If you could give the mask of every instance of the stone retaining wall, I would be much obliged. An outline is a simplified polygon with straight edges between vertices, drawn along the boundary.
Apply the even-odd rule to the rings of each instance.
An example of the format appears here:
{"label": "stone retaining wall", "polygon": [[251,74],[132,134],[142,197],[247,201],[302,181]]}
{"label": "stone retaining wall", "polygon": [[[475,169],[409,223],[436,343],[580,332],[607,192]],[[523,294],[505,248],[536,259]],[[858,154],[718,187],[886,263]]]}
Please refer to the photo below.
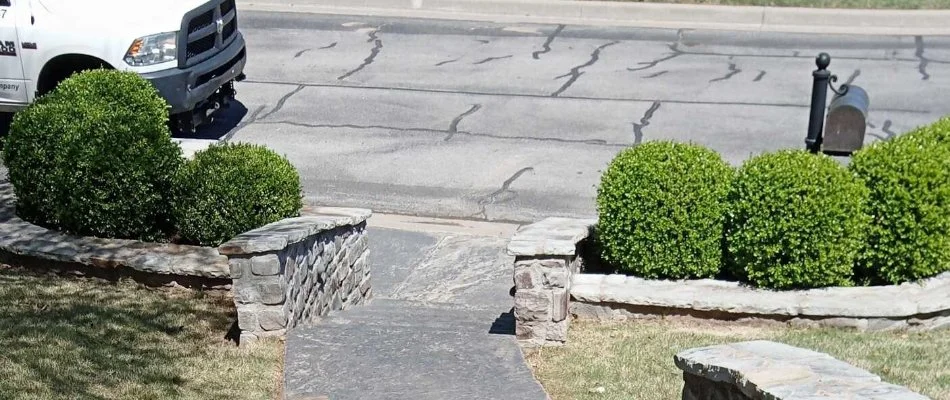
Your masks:
{"label": "stone retaining wall", "polygon": [[315,210],[308,216],[283,220],[240,235],[219,247],[219,253],[228,256],[242,343],[266,336],[279,336],[299,324],[313,322],[333,310],[340,310],[363,303],[371,297],[370,270],[367,258],[369,253],[364,221],[370,216],[369,210],[324,208]]}
{"label": "stone retaining wall", "polygon": [[[876,331],[901,329],[922,330],[950,328],[950,272],[920,282],[889,286],[867,287],[843,287],[794,291],[776,291],[756,289],[733,282],[710,280],[669,281],[644,279],[622,275],[583,274],[588,248],[585,243],[595,221],[563,218],[551,218],[519,229],[509,244],[508,253],[516,257],[514,266],[516,333],[524,344],[556,345],[564,342],[569,319],[561,319],[565,306],[574,317],[601,319],[650,318],[667,315],[681,315],[702,318],[730,320],[767,320],[799,326],[820,326],[847,327],[865,331]],[[571,296],[562,295],[565,288]]]}
{"label": "stone retaining wall", "polygon": [[675,364],[683,371],[684,387],[682,393],[682,400],[801,400],[821,398],[856,399],[928,400],[928,397],[915,393],[904,387],[886,383],[878,376],[822,353],[767,341],[753,341],[692,349],[681,352],[674,357]]}

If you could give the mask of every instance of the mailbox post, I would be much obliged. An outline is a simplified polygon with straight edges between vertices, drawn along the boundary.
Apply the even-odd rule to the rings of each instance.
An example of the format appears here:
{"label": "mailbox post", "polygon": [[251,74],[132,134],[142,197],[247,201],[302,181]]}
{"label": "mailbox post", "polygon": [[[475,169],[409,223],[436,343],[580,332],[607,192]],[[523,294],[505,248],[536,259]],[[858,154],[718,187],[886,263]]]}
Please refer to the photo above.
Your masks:
{"label": "mailbox post", "polygon": [[813,73],[813,85],[808,133],[805,141],[806,145],[806,149],[814,153],[820,152],[822,141],[822,133],[824,121],[825,107],[827,100],[827,92],[830,82],[831,74],[827,69],[831,61],[830,55],[826,53],[821,53],[816,59],[817,68]]}
{"label": "mailbox post", "polygon": [[[827,70],[832,58],[826,53],[821,53],[816,59],[817,68],[813,73],[813,85],[808,132],[805,141],[807,150],[813,153],[822,152],[829,155],[848,156],[862,147],[866,133],[869,99],[867,92],[860,87],[848,84],[842,85],[837,91],[832,85],[838,78]],[[825,110],[829,88],[836,94],[828,108],[827,122],[825,118]]]}

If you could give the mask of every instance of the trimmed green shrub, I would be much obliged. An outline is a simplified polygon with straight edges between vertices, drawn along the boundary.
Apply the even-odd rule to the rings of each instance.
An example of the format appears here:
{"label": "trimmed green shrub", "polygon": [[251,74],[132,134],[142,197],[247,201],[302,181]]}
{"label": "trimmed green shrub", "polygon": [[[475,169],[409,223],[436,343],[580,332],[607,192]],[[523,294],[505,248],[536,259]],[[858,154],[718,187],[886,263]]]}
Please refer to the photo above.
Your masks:
{"label": "trimmed green shrub", "polygon": [[876,143],[857,152],[849,168],[870,188],[870,200],[866,211],[872,219],[867,242],[857,269],[860,278],[868,283],[899,283],[928,277],[950,270],[950,143],[940,140],[950,133],[950,120],[945,119],[932,126],[924,127],[888,141]]}
{"label": "trimmed green shrub", "polygon": [[726,226],[726,237],[728,268],[736,277],[761,287],[780,289],[793,289],[851,285],[855,260],[864,242],[868,219],[864,212],[869,192],[848,170],[829,157],[800,151],[783,151],[751,158],[740,168],[729,196],[730,206]]}
{"label": "trimmed green shrub", "polygon": [[26,221],[70,233],[105,237],[160,240],[168,238],[173,225],[170,220],[169,199],[173,179],[182,162],[180,148],[169,138],[167,106],[152,85],[134,73],[98,70],[78,74],[66,80],[50,94],[15,116],[4,150],[4,160],[17,196],[17,214]]}
{"label": "trimmed green shrub", "polygon": [[186,242],[215,247],[239,234],[285,218],[297,216],[302,206],[300,179],[296,170],[287,159],[262,146],[247,144],[225,144],[213,146],[199,153],[182,168],[177,180],[179,190],[175,200],[174,211],[181,238]]}
{"label": "trimmed green shrub", "polygon": [[923,138],[932,139],[944,144],[950,145],[950,116],[947,116],[940,119],[936,122],[930,125],[918,128],[912,132],[908,133]]}
{"label": "trimmed green shrub", "polygon": [[646,278],[665,278],[676,279],[713,277],[720,271],[722,256],[721,242],[726,198],[734,170],[715,152],[698,145],[655,141],[624,150],[610,164],[602,179],[597,198],[599,217],[597,233],[604,260],[625,272]]}

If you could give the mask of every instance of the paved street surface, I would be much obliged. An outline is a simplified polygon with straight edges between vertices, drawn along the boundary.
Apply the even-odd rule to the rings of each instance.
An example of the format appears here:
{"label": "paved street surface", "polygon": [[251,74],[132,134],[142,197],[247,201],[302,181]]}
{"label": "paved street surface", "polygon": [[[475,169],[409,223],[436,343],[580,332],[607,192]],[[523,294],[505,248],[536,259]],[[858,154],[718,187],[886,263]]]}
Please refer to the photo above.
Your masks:
{"label": "paved street surface", "polygon": [[369,304],[333,314],[312,327],[299,327],[288,333],[284,391],[290,400],[316,399],[323,395],[335,400],[362,399],[481,399],[491,398],[546,399],[545,393],[530,371],[514,338],[514,321],[511,311],[511,260],[504,253],[506,237],[419,232],[380,228],[369,228],[374,299]]}
{"label": "paved street surface", "polygon": [[378,211],[433,216],[531,222],[545,216],[593,216],[594,198],[601,170],[619,150],[643,141],[666,139],[697,142],[712,147],[734,164],[762,151],[803,147],[814,58],[821,50],[833,55],[831,70],[842,79],[863,86],[871,95],[871,140],[892,136],[950,113],[950,37],[881,37],[781,34],[491,23],[244,12],[241,27],[249,43],[248,80],[238,86],[240,105],[202,137],[261,143],[287,155],[300,170],[308,201],[321,204],[366,207]]}

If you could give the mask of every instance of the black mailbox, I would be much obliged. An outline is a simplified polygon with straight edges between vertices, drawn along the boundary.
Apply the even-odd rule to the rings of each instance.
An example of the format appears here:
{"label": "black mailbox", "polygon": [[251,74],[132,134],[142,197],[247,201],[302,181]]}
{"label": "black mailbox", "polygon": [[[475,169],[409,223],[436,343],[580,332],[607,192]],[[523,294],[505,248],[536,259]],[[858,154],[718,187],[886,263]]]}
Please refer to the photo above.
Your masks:
{"label": "black mailbox", "polygon": [[829,107],[822,143],[822,152],[831,155],[841,155],[848,156],[862,147],[866,133],[869,99],[867,92],[859,86],[847,85],[843,94],[834,97]]}

